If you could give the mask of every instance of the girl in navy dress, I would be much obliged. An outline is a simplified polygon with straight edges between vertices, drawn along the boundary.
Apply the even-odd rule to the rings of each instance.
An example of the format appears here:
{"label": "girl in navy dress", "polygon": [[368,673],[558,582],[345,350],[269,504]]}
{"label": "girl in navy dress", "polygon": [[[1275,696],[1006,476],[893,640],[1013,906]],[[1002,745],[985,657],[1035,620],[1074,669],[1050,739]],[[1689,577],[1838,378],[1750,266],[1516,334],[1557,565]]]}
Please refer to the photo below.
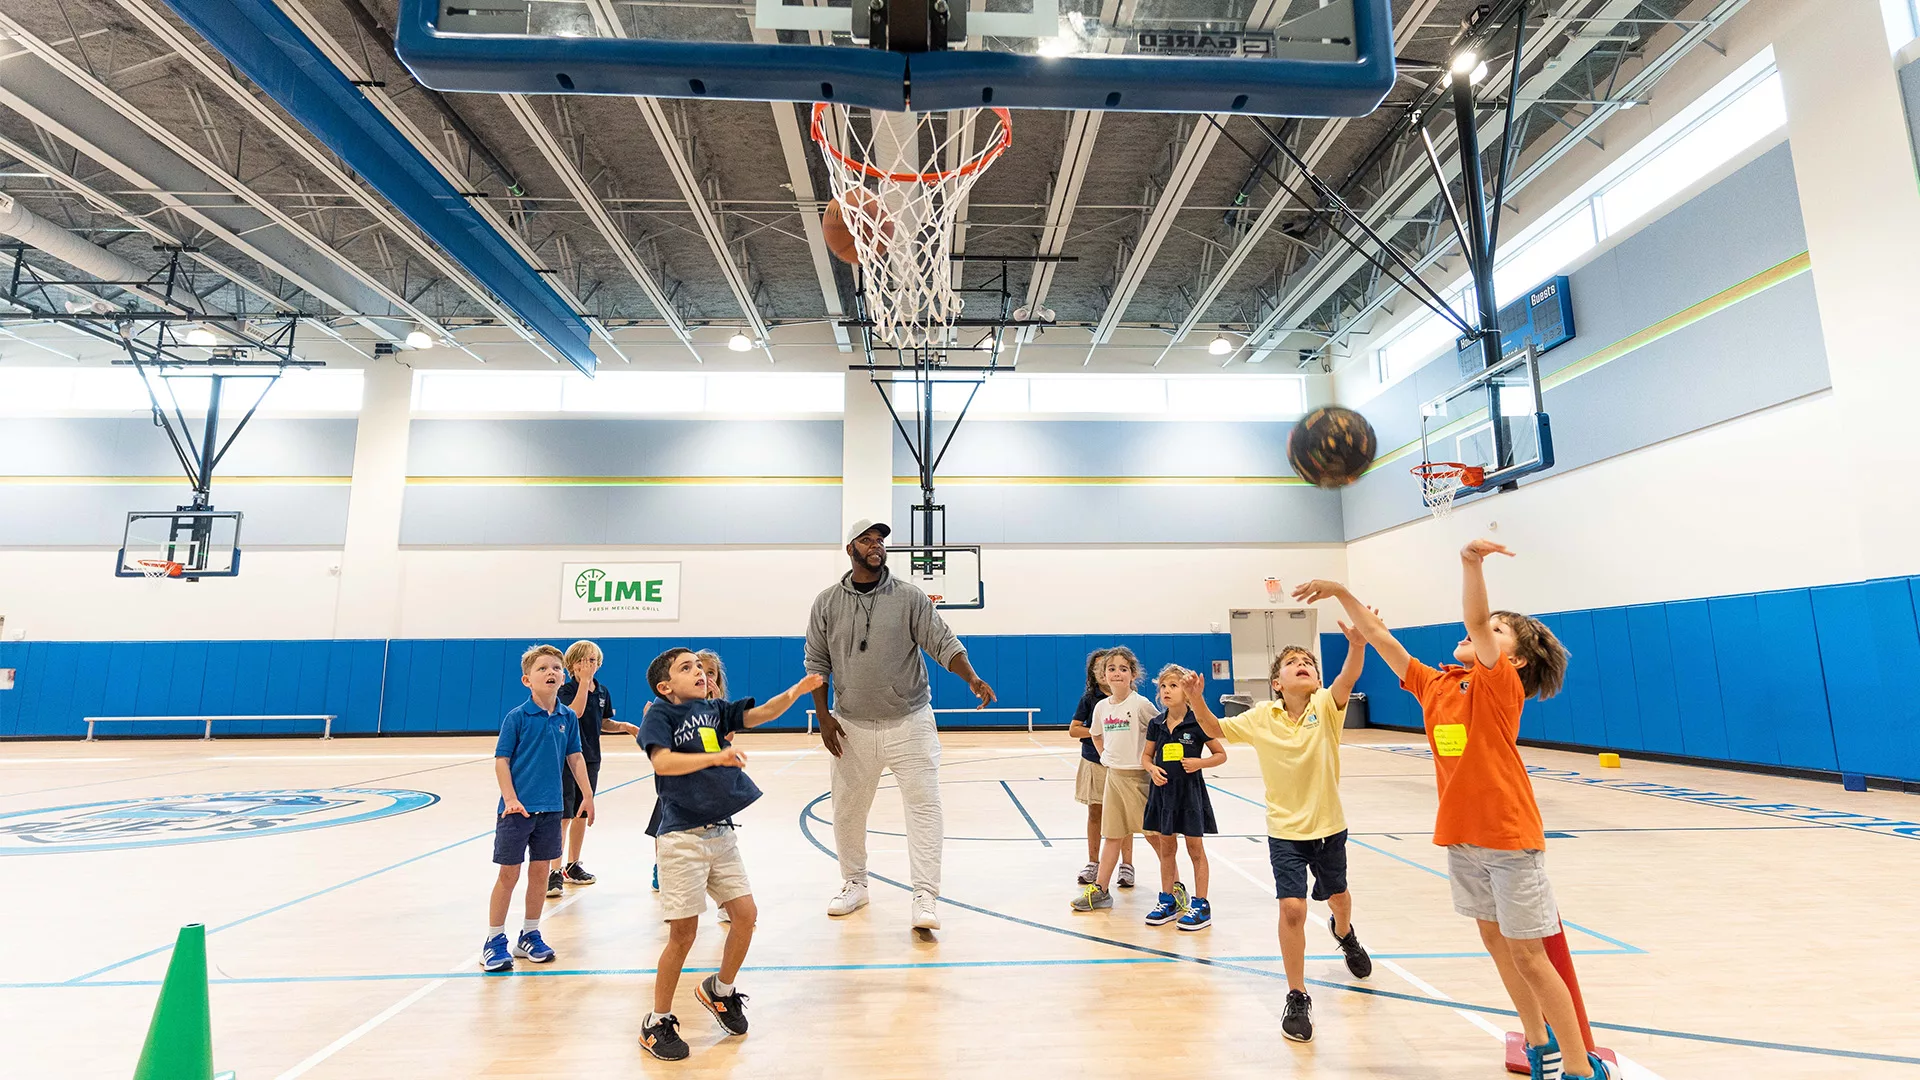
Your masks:
{"label": "girl in navy dress", "polygon": [[[1146,917],[1146,924],[1158,926],[1177,918],[1179,930],[1196,931],[1210,926],[1211,912],[1207,896],[1211,874],[1202,835],[1218,831],[1202,769],[1221,767],[1228,759],[1222,742],[1208,737],[1189,709],[1185,682],[1193,673],[1177,665],[1167,665],[1157,676],[1159,700],[1166,711],[1149,723],[1142,761],[1152,782],[1143,821],[1147,839],[1159,856],[1162,886],[1157,905]],[[1179,838],[1184,836],[1196,883],[1191,896],[1178,878],[1177,852]]]}

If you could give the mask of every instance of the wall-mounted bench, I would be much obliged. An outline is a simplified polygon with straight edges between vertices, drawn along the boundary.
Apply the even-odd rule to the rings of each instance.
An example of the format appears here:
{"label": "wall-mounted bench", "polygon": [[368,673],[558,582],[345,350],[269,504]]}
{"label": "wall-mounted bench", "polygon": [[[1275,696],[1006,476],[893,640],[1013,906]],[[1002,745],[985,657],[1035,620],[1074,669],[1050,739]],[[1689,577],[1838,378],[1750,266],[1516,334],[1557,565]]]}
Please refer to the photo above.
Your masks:
{"label": "wall-mounted bench", "polygon": [[332,723],[336,717],[331,714],[222,715],[189,714],[166,716],[92,716],[84,718],[87,726],[86,741],[95,741],[94,727],[98,723],[186,722],[204,723],[203,740],[211,740],[213,723],[227,721],[323,721],[322,739],[330,739]]}

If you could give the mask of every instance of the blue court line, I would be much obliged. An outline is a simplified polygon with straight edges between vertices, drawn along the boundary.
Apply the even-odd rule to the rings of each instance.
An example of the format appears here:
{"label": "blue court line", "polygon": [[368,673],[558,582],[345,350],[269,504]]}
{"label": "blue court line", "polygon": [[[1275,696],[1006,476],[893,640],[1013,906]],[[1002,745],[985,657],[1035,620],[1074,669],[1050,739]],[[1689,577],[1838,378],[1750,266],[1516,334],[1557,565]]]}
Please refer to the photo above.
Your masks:
{"label": "blue court line", "polygon": [[[1049,933],[1147,955],[1273,979],[1285,980],[1285,974],[1224,960],[1181,954],[1046,924],[942,896],[939,902],[967,911]],[[1920,1057],[1915,1057],[1764,1041],[1590,1020],[1590,1026],[1595,1028],[1708,1043],[1862,1060],[1920,1065]],[[1384,990],[1372,987],[1308,978],[1309,985],[1412,1003],[1517,1018],[1514,1010]],[[808,811],[830,798],[830,793],[823,793],[802,809],[799,829],[810,844],[828,858],[838,860],[835,852],[814,836],[807,824]],[[911,891],[911,885],[871,872],[869,877],[903,891]]]}
{"label": "blue court line", "polygon": [[[297,898],[272,906],[223,924],[208,928],[206,932],[209,936],[279,912],[313,899],[351,886],[493,834],[494,830],[490,829],[429,851],[326,887]],[[115,970],[148,958],[170,952],[175,945],[171,942],[131,957],[80,975],[68,980],[68,984],[84,983],[98,975]],[[601,795],[608,794],[650,777],[650,773],[606,789]]]}
{"label": "blue court line", "polygon": [[1043,847],[1052,847],[1052,843],[1045,835],[1033,818],[1014,794],[1010,786],[1005,780],[1000,780],[1000,785],[1033,832],[1035,837]]}
{"label": "blue court line", "polygon": [[[533,968],[495,974],[481,971],[364,973],[334,975],[211,977],[210,985],[284,985],[516,977],[615,977],[657,974],[656,968],[612,968],[562,969]],[[916,970],[930,968],[974,969],[979,968],[1100,966],[1105,965],[1172,964],[1175,960],[1154,956],[1142,957],[830,964],[745,964],[741,970],[752,973],[796,973],[849,971]],[[162,979],[96,980],[88,983],[50,982],[0,983],[0,990],[88,989],[162,986]],[[1375,960],[1460,959],[1487,959],[1485,951],[1468,952],[1374,953]],[[1231,956],[1212,959],[1241,963],[1282,963],[1281,956]],[[1309,954],[1307,960],[1331,962],[1342,959],[1341,953]],[[1576,950],[1574,955],[1618,955],[1614,950]],[[685,972],[708,973],[719,969],[687,966]]]}

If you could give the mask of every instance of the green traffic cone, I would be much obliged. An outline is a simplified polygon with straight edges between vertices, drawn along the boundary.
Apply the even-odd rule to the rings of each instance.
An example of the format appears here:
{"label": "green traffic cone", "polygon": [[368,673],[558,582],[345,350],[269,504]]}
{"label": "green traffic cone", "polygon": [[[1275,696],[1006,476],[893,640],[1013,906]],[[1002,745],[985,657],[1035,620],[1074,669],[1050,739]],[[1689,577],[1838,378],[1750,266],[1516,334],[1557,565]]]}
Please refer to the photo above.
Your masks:
{"label": "green traffic cone", "polygon": [[133,1080],[213,1080],[212,1045],[204,924],[196,923],[181,927]]}

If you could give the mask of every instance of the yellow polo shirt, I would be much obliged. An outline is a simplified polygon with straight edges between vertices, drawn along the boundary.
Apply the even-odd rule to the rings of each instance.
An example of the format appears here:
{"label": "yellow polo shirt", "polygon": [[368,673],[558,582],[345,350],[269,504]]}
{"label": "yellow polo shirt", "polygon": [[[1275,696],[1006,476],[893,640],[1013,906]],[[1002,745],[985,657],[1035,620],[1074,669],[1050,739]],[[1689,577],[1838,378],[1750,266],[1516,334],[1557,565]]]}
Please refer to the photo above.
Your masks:
{"label": "yellow polo shirt", "polygon": [[1227,742],[1253,746],[1265,785],[1268,835],[1285,840],[1315,840],[1338,833],[1347,828],[1338,791],[1340,771],[1340,736],[1345,710],[1336,706],[1330,689],[1321,688],[1312,695],[1302,716],[1290,716],[1279,701],[1262,701],[1240,715],[1222,718],[1221,723]]}

